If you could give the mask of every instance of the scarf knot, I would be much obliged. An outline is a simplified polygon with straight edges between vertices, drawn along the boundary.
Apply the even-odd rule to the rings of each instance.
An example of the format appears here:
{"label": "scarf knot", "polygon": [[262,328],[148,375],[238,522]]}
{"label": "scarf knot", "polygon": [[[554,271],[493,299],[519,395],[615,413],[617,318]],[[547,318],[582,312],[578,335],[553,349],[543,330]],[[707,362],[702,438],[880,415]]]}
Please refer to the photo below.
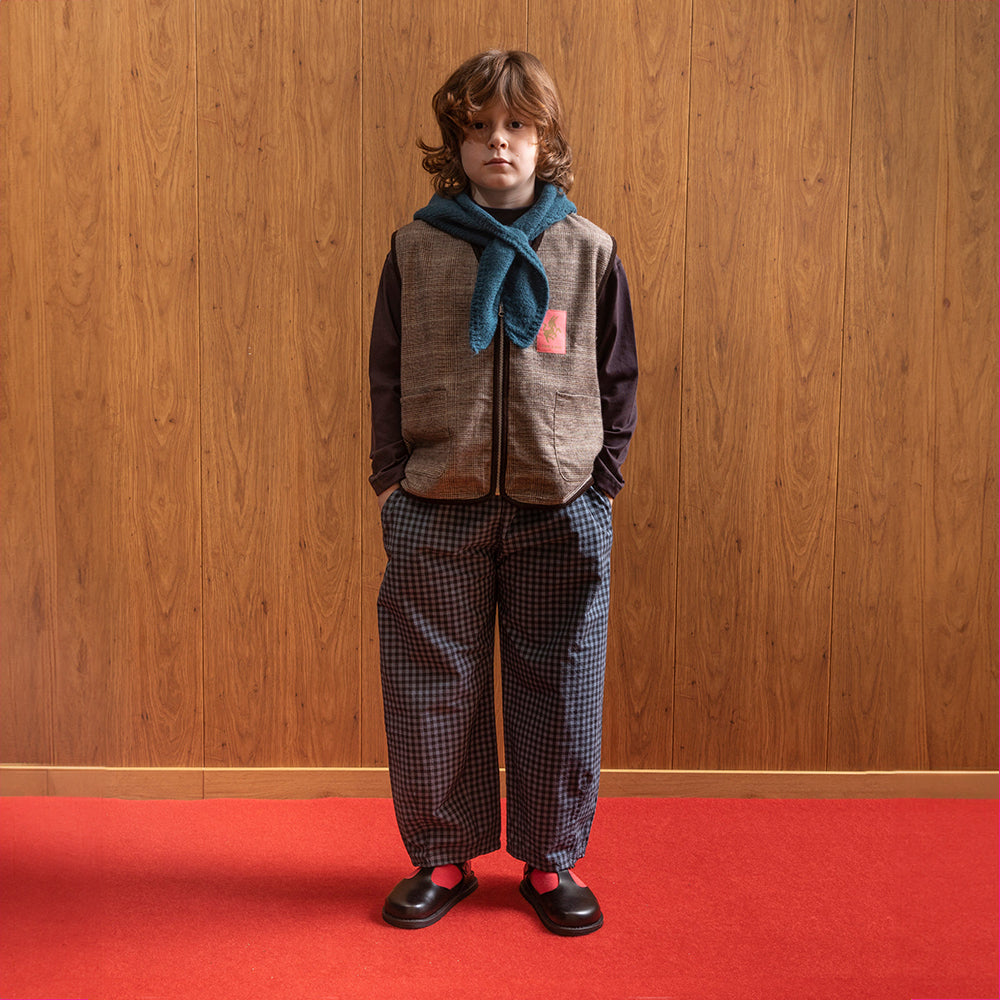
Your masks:
{"label": "scarf knot", "polygon": [[444,232],[482,248],[471,304],[469,332],[471,349],[477,354],[489,345],[495,333],[502,306],[505,333],[514,344],[522,348],[530,346],[541,327],[548,309],[549,288],[544,266],[530,244],[550,226],[576,211],[575,207],[560,189],[550,184],[544,184],[534,204],[510,226],[503,225],[464,192],[453,199],[435,194],[427,205],[413,216]]}

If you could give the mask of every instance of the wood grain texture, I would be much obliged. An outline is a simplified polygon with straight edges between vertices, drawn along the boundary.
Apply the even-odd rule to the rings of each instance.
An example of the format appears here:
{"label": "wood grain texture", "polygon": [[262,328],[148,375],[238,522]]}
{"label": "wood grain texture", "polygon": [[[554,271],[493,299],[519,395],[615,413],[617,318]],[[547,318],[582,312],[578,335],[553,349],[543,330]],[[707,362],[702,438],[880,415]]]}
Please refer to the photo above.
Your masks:
{"label": "wood grain texture", "polygon": [[360,6],[351,0],[280,7],[233,0],[199,7],[201,322],[203,370],[206,763],[225,765],[336,764],[359,762],[359,701],[358,578],[359,546],[359,345],[360,163],[356,152],[360,115]]}
{"label": "wood grain texture", "polygon": [[637,5],[621,2],[583,8],[566,0],[547,0],[530,5],[529,42],[552,72],[565,104],[577,182],[570,193],[580,212],[616,237],[632,295],[640,370],[638,403],[639,426],[623,471],[627,485],[614,504],[614,542],[605,706],[603,759],[606,766],[670,767],[672,756],[677,513],[686,190],[691,3]]}
{"label": "wood grain texture", "polygon": [[113,337],[111,318],[116,302],[108,226],[113,149],[107,105],[101,100],[107,73],[117,59],[105,14],[94,7],[48,8],[42,29],[48,36],[41,67],[46,90],[45,159],[41,184],[45,195],[42,223],[35,251],[45,260],[44,297],[52,403],[56,556],[57,644],[53,697],[55,762],[91,764],[122,754],[119,708],[111,674],[115,620],[125,582],[116,572],[111,508],[116,503],[114,466],[124,453],[116,434],[122,426],[109,364]]}
{"label": "wood grain texture", "polygon": [[950,7],[945,42],[941,143],[947,166],[940,176],[935,244],[949,249],[937,258],[934,374],[931,389],[934,434],[931,443],[932,477],[924,527],[924,550],[928,553],[924,644],[926,657],[928,758],[931,768],[982,768],[996,761],[998,749],[997,680],[997,600],[998,502],[997,481],[998,173],[997,150],[998,120],[997,92],[998,41],[997,10],[991,2]]}
{"label": "wood grain texture", "polygon": [[0,524],[0,599],[5,624],[0,629],[0,755],[4,761],[53,761],[52,702],[56,653],[54,468],[49,346],[46,335],[45,302],[45,262],[37,247],[45,207],[40,183],[46,146],[42,120],[47,82],[41,65],[44,59],[42,13],[38,5],[1,4],[0,33],[5,71],[2,79],[0,137],[3,159],[0,223],[2,329],[0,333],[0,499],[3,515]]}
{"label": "wood grain texture", "polygon": [[19,307],[24,325],[14,333],[34,350],[35,434],[25,441],[47,442],[33,478],[43,527],[43,554],[34,568],[44,576],[28,583],[33,612],[54,635],[54,654],[14,664],[14,669],[38,671],[41,683],[24,688],[44,692],[51,671],[52,758],[60,763],[93,763],[110,759],[135,764],[166,758],[184,765],[200,758],[198,507],[195,276],[193,68],[189,3],[150,4],[127,19],[119,5],[42,5],[13,37],[35,57],[16,83],[34,81],[35,93],[24,150],[35,158],[38,171],[23,191],[7,190],[8,204],[33,206],[25,220],[35,227],[18,248],[26,275],[35,275]]}
{"label": "wood grain texture", "polygon": [[58,763],[92,764],[123,753],[111,667],[116,607],[120,605],[124,581],[113,571],[115,537],[110,512],[115,500],[115,464],[123,453],[115,433],[121,429],[109,358],[113,334],[111,319],[115,303],[107,209],[113,152],[108,109],[100,99],[107,70],[117,59],[114,43],[99,7],[53,8],[49,77],[51,118],[45,180],[49,193],[40,250],[48,261],[45,294],[50,343],[53,406],[56,528],[57,536],[58,651],[54,690],[55,756]]}
{"label": "wood grain texture", "polygon": [[698,4],[694,21],[681,456],[681,506],[677,689],[674,766],[705,768],[807,768],[824,766],[832,572],[845,226],[850,138],[853,2],[819,0],[791,5]]}
{"label": "wood grain texture", "polygon": [[996,324],[996,143],[981,141],[996,134],[996,8],[985,4],[896,4],[865,4],[859,26],[855,140],[852,152],[851,232],[848,257],[847,318],[835,615],[834,695],[831,710],[831,765],[925,767],[972,766],[996,760]]}
{"label": "wood grain texture", "polygon": [[[364,58],[365,79],[362,148],[364,167],[363,215],[366,221],[362,254],[364,323],[368,334],[379,280],[393,231],[412,220],[412,214],[429,200],[433,192],[430,176],[423,171],[417,141],[439,142],[439,131],[430,106],[433,94],[466,58],[490,48],[524,48],[528,0],[474,0],[460,4],[450,0],[429,0],[416,6],[373,0],[365,5]],[[363,708],[362,759],[366,765],[385,764],[386,754],[379,670],[376,600],[385,564],[377,506],[369,484],[365,481],[362,502],[363,532],[362,555],[362,700]],[[370,446],[370,403],[367,378],[368,335],[364,339],[362,424],[364,440]],[[363,467],[365,480],[370,472],[367,447]]]}
{"label": "wood grain texture", "polygon": [[0,506],[0,760],[52,770],[1,775],[14,789],[103,794],[271,794],[385,787],[375,599],[385,559],[368,473],[367,347],[374,295],[390,236],[432,192],[414,142],[435,136],[429,98],[460,60],[488,46],[529,47],[548,64],[563,92],[579,178],[572,194],[582,213],[616,236],[630,281],[640,350],[640,423],[616,505],[603,794],[765,794],[888,789],[890,777],[857,775],[820,786],[798,772],[926,770],[928,795],[950,787],[952,769],[995,772],[997,757],[997,5],[876,0],[571,4],[566,0],[431,0],[426,4],[316,0],[286,5],[186,0],[0,1]]}
{"label": "wood grain texture", "polygon": [[192,0],[145,0],[140,9],[121,7],[109,29],[121,45],[111,89],[112,142],[116,152],[111,189],[109,240],[114,252],[116,307],[109,318],[113,332],[111,347],[120,423],[116,445],[127,458],[115,470],[116,501],[112,508],[112,559],[125,558],[124,589],[114,635],[115,662],[109,680],[122,706],[123,762],[138,765],[202,762],[201,588],[201,520],[197,250],[194,12]]}
{"label": "wood grain texture", "polygon": [[948,249],[936,259],[934,365],[931,401],[934,432],[931,442],[932,476],[924,526],[927,573],[924,650],[926,658],[928,759],[932,768],[987,766],[998,757],[997,687],[997,378],[998,168],[996,143],[982,140],[998,136],[997,12],[993,4],[980,3],[948,9],[945,41],[941,145],[947,168],[940,173],[935,243]]}

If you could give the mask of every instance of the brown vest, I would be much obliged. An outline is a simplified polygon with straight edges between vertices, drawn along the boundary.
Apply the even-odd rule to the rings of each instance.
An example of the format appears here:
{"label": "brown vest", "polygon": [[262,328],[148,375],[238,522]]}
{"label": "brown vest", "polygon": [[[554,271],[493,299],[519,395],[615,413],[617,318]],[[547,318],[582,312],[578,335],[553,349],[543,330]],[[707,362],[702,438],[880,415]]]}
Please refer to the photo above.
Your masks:
{"label": "brown vest", "polygon": [[496,493],[528,505],[562,505],[589,487],[594,462],[604,443],[596,353],[596,305],[599,287],[613,264],[615,249],[613,238],[585,219],[572,214],[545,231],[537,250],[549,280],[549,311],[534,344],[522,350],[497,331],[490,345],[476,356],[469,345],[469,314],[478,263],[473,247],[418,220],[397,232],[394,245],[401,278],[401,397],[403,437],[411,453],[401,485],[411,494],[434,500],[474,500]]}

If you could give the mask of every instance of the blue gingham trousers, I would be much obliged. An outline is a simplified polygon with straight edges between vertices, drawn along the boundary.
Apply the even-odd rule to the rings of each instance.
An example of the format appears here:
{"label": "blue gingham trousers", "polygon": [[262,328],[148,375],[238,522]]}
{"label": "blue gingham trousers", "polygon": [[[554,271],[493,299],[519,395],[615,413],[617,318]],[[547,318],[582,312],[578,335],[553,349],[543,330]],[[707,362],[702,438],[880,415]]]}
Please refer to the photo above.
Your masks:
{"label": "blue gingham trousers", "polygon": [[570,868],[584,855],[596,807],[599,778],[612,533],[610,501],[593,487],[568,505],[551,508],[520,507],[497,496],[478,503],[430,503],[396,489],[382,509],[383,539],[388,559],[378,599],[381,674],[392,793],[400,833],[413,865],[425,866],[459,863],[500,848],[500,803],[493,678],[495,621],[499,624],[507,800],[507,851],[540,871]]}

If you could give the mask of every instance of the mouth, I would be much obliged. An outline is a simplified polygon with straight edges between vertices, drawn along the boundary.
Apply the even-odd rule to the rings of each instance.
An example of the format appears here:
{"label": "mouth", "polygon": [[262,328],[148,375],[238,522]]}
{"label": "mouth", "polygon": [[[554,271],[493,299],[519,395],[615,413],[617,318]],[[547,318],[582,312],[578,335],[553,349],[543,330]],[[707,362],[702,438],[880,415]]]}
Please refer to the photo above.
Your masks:
{"label": "mouth", "polygon": [[487,165],[509,165],[509,161],[501,158],[493,158],[487,162]]}

